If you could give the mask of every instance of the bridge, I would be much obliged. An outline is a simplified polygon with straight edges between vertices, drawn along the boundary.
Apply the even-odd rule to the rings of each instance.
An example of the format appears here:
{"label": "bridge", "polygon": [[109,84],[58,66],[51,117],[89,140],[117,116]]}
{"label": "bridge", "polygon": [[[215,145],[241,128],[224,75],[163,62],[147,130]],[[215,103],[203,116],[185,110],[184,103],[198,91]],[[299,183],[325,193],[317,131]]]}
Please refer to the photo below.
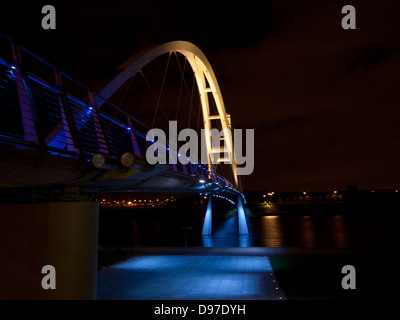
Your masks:
{"label": "bridge", "polygon": [[[212,236],[212,198],[216,197],[238,205],[239,235],[249,235],[243,207],[245,202],[237,172],[232,136],[226,135],[221,138],[220,147],[213,147],[209,134],[204,136],[207,153],[207,165],[177,152],[180,143],[171,139],[164,143],[145,138],[163,114],[161,98],[165,91],[168,68],[174,59],[178,67],[175,74],[179,88],[175,116],[166,120],[179,120],[178,110],[186,109],[189,116],[185,123],[209,131],[213,128],[223,131],[231,129],[231,120],[225,109],[220,89],[211,65],[199,48],[188,42],[174,41],[149,48],[129,59],[118,68],[118,75],[98,92],[91,90],[6,36],[0,34],[0,184],[1,192],[12,195],[10,202],[1,204],[0,227],[0,252],[5,270],[0,281],[3,289],[0,296],[18,296],[18,292],[24,292],[28,297],[91,298],[95,297],[98,211],[98,203],[90,200],[90,194],[97,192],[168,192],[206,195],[208,199],[202,236]],[[147,125],[121,107],[126,98],[135,93],[131,84],[140,77],[152,94],[155,110],[152,114],[151,125]],[[43,275],[39,272],[44,265],[55,265],[58,274],[69,280],[59,283],[60,290],[53,292],[37,289]],[[187,158],[179,163],[151,164],[146,160],[146,151],[152,142],[165,149],[167,155],[174,153],[175,158]],[[167,60],[161,74],[162,81],[157,94],[145,74],[146,68],[160,59]],[[15,196],[28,189],[30,196],[15,204]],[[195,99],[199,103],[198,114],[194,111]],[[187,91],[186,106],[182,96]],[[140,104],[127,109],[141,109]]]}

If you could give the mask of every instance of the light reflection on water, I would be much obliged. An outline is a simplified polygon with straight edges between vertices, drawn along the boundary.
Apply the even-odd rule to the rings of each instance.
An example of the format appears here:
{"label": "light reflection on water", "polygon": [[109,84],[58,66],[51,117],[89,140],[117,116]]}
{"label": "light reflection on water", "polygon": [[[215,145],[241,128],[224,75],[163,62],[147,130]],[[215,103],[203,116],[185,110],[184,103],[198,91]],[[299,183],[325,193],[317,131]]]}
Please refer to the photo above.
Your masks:
{"label": "light reflection on water", "polygon": [[267,247],[279,247],[283,246],[283,239],[282,235],[281,226],[279,222],[279,216],[265,216],[261,218],[261,223],[262,233],[263,245]]}
{"label": "light reflection on water", "polygon": [[220,217],[213,223],[213,233],[211,237],[203,238],[201,234],[203,217],[195,217],[191,220],[174,219],[170,217],[157,218],[148,216],[139,218],[133,216],[127,220],[115,221],[111,224],[103,223],[100,233],[100,244],[107,246],[171,246],[238,247],[258,246],[265,247],[327,247],[346,248],[354,246],[354,235],[356,231],[350,222],[355,219],[349,216],[335,215],[273,215],[269,216],[252,217],[248,218],[249,223],[250,237],[238,237],[238,220],[236,216]]}
{"label": "light reflection on water", "polygon": [[307,215],[308,216],[302,216],[301,219],[301,223],[300,227],[301,233],[301,242],[303,247],[316,247],[316,242],[315,227],[313,221],[311,217]]}
{"label": "light reflection on water", "polygon": [[331,216],[312,216],[308,215],[300,216],[279,216],[267,216],[261,217],[260,223],[252,223],[253,237],[253,246],[280,247],[288,246],[291,247],[330,247],[345,248],[350,246],[349,236],[349,231],[347,226],[348,222],[344,216],[337,215]]}
{"label": "light reflection on water", "polygon": [[333,228],[332,232],[335,236],[333,238],[334,243],[335,247],[341,248],[345,248],[349,247],[349,244],[348,229],[345,224],[344,217],[340,215],[335,215],[333,216],[332,217],[332,228]]}

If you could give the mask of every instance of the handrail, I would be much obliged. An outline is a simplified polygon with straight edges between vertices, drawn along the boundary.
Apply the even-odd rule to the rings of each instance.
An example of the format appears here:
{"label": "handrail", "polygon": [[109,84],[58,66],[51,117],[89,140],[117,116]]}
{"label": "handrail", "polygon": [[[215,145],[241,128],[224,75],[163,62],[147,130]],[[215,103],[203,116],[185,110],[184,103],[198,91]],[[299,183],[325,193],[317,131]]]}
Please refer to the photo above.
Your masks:
{"label": "handrail", "polygon": [[[105,144],[110,137],[100,137],[104,132],[99,135],[100,127],[92,113],[93,105],[78,98],[69,92],[63,92],[63,89],[58,86],[57,74],[70,81],[79,88],[84,90],[88,95],[92,94],[96,101],[98,99],[126,118],[127,123],[124,123],[100,109],[95,110],[98,115],[105,118],[112,123],[130,132],[131,128],[128,119],[133,121],[133,132],[141,138],[146,139],[146,134],[142,132],[135,127],[135,122],[142,128],[150,130],[151,128],[123,110],[116,106],[96,92],[92,91],[88,88],[31,51],[22,46],[16,46],[12,39],[5,35],[0,33],[0,38],[10,42],[10,50],[12,45],[33,58],[41,64],[53,70],[54,77],[49,81],[38,76],[28,71],[20,72],[18,61],[8,61],[1,59],[2,65],[9,67],[11,73],[18,71],[17,74],[26,91],[26,96],[29,100],[34,110],[34,118],[32,123],[35,123],[38,110],[43,118],[42,125],[46,127],[52,126],[55,131],[50,138],[46,140],[47,137],[41,137],[42,140],[51,141],[43,145],[47,150],[62,154],[73,156],[79,155],[76,150],[74,139],[83,139],[85,143],[95,143],[105,139]],[[1,135],[0,140],[29,147],[36,147],[39,145],[26,139],[22,140]],[[71,128],[66,131],[67,127],[73,125],[75,130],[80,130],[84,127],[93,130],[80,137],[73,137]],[[189,163],[192,172],[198,172],[209,169],[204,165],[195,163]],[[61,95],[72,101],[76,106],[71,103],[64,105],[57,100],[61,99]],[[32,81],[49,90],[49,93],[38,91],[38,87],[34,88]],[[215,174],[216,177],[228,187],[233,185],[225,178]],[[119,133],[115,130],[110,138],[113,139]],[[54,101],[61,104],[55,109],[50,109],[57,105]],[[124,147],[122,139],[121,145],[113,147],[119,148]],[[87,123],[90,119],[94,120],[94,124]],[[35,101],[34,93],[37,99],[42,102]],[[45,102],[49,99],[54,102]],[[79,127],[75,122],[80,122]],[[36,89],[35,93],[31,91]],[[44,107],[40,107],[45,103]],[[50,114],[47,110],[51,110]],[[33,130],[38,129],[33,127]],[[12,65],[16,62],[15,66]]]}

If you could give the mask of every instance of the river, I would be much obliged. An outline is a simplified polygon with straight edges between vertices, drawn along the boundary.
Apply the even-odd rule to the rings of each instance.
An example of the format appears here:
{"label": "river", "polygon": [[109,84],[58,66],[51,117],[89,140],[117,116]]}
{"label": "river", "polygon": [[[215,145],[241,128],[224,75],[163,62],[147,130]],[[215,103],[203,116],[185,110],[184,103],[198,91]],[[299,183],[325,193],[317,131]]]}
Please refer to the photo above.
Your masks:
{"label": "river", "polygon": [[205,238],[201,236],[204,217],[203,209],[169,209],[153,210],[109,209],[100,211],[99,245],[106,247],[182,247],[186,246],[225,247],[245,247],[250,246],[273,247],[347,248],[394,247],[400,245],[400,237],[398,229],[400,225],[400,220],[398,216],[381,214],[361,216],[315,213],[311,215],[297,214],[269,215],[261,216],[248,216],[248,220],[250,233],[249,237],[238,237],[237,217],[227,212],[217,212],[213,217],[213,236]]}

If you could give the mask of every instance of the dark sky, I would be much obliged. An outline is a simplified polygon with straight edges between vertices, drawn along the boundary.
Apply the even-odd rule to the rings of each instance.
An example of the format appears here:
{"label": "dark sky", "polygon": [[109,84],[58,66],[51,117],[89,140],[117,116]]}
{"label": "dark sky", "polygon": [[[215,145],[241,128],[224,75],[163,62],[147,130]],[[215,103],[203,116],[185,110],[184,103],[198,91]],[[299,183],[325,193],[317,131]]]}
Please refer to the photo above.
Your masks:
{"label": "dark sky", "polygon": [[[344,1],[336,0],[314,1],[211,2],[145,1],[129,1],[115,0],[90,2],[82,1],[33,1],[28,7],[18,0],[2,8],[1,31],[91,88],[99,89],[109,80],[116,67],[135,53],[159,42],[181,40],[193,42],[206,54],[217,76],[227,110],[232,116],[235,128],[255,128],[255,170],[252,175],[242,177],[245,189],[262,189],[274,191],[301,191],[346,189],[350,183],[361,188],[400,188],[400,125],[399,92],[400,60],[399,44],[400,18],[400,1]],[[57,30],[41,30],[41,6],[52,3],[57,9]],[[357,30],[343,30],[341,26],[341,8],[348,3],[356,7]]]}

